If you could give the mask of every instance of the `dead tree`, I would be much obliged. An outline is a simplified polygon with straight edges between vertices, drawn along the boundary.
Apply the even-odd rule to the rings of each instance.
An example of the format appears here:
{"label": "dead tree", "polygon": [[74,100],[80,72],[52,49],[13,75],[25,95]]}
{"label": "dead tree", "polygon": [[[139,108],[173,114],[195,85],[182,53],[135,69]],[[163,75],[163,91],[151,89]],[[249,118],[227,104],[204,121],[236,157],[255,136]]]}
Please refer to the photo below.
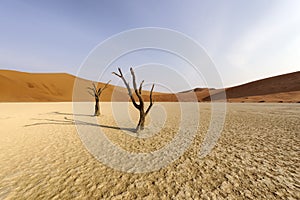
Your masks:
{"label": "dead tree", "polygon": [[111,81],[108,81],[103,88],[98,88],[98,90],[96,86],[93,82],[93,87],[88,87],[88,93],[94,97],[95,99],[95,111],[94,116],[99,116],[100,114],[100,104],[99,106],[100,97],[101,93],[105,90],[110,82]]}
{"label": "dead tree", "polygon": [[154,83],[152,86],[150,93],[150,104],[145,112],[144,108],[144,101],[142,95],[142,86],[144,82],[144,80],[141,82],[139,88],[137,88],[136,80],[134,72],[132,68],[130,68],[131,76],[132,74],[133,83],[133,87],[136,95],[139,101],[139,105],[135,100],[135,98],[134,98],[130,87],[129,84],[125,79],[120,68],[118,68],[119,74],[115,72],[112,73],[120,78],[121,78],[125,85],[128,91],[128,94],[135,108],[136,108],[139,110],[140,116],[138,124],[136,128],[136,131],[143,130],[144,128],[145,118],[153,105],[152,93],[154,88]]}

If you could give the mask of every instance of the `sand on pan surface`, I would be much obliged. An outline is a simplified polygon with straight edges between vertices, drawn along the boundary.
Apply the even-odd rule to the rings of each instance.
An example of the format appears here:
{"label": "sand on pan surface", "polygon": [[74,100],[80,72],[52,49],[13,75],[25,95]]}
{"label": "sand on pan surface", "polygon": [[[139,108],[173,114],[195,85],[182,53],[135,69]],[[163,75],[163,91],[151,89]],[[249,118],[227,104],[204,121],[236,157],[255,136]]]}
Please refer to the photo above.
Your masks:
{"label": "sand on pan surface", "polygon": [[[199,103],[201,112],[200,123],[197,134],[192,143],[185,153],[169,165],[157,171],[145,173],[128,173],[116,170],[101,163],[92,156],[83,145],[76,131],[72,113],[72,103],[0,103],[0,199],[147,199],[299,199],[300,193],[300,155],[300,108],[298,104],[227,104],[227,116],[222,134],[212,152],[204,158],[199,158],[199,150],[210,121],[210,105],[206,103]],[[114,129],[115,125],[109,103],[101,103],[102,115],[98,119],[107,137],[113,142],[128,151],[136,152],[143,151],[152,151],[164,145],[174,137],[174,131],[178,123],[176,116],[176,103],[162,103],[156,102],[156,106],[160,104],[166,108],[168,119],[165,123],[166,128],[164,132],[152,138],[137,138],[133,135],[118,129]],[[132,110],[133,120],[136,113]]]}

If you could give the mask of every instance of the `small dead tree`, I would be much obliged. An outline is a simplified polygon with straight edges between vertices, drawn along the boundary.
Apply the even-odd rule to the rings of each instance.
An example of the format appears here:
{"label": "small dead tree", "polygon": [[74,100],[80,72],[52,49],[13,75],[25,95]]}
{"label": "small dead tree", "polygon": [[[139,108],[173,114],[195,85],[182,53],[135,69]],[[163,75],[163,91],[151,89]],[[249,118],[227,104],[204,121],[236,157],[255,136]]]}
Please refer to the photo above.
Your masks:
{"label": "small dead tree", "polygon": [[96,86],[93,82],[93,87],[88,87],[88,93],[94,97],[95,99],[95,111],[94,116],[99,116],[100,114],[100,104],[99,106],[100,97],[101,93],[105,90],[110,82],[111,81],[108,81],[103,88],[98,88],[98,90]]}
{"label": "small dead tree", "polygon": [[119,74],[115,72],[112,73],[120,78],[121,78],[125,85],[128,91],[128,94],[135,108],[136,108],[139,110],[140,116],[138,124],[136,128],[136,131],[143,130],[144,128],[145,118],[153,105],[152,93],[154,88],[154,83],[152,86],[150,93],[150,103],[146,111],[144,109],[144,100],[142,96],[142,86],[144,82],[144,80],[141,82],[139,88],[137,88],[136,80],[134,72],[132,68],[130,68],[131,76],[132,74],[133,83],[133,87],[136,95],[139,101],[139,104],[136,102],[134,98],[130,87],[128,81],[127,83],[120,68],[118,68]]}

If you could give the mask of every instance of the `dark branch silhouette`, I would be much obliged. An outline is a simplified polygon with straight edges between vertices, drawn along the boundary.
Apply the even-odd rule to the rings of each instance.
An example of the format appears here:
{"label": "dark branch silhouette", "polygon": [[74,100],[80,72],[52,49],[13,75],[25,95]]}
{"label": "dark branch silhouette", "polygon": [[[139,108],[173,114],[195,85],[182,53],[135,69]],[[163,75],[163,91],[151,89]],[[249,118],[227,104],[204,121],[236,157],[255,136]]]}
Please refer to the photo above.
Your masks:
{"label": "dark branch silhouette", "polygon": [[153,105],[153,101],[152,94],[154,87],[154,83],[152,86],[150,93],[150,104],[146,110],[145,112],[144,108],[144,101],[142,95],[142,88],[144,81],[144,80],[141,82],[139,88],[137,88],[136,79],[134,72],[132,68],[130,68],[131,76],[132,74],[133,83],[133,87],[136,95],[139,101],[139,105],[135,100],[135,98],[134,98],[130,87],[128,82],[126,81],[120,68],[118,68],[119,74],[115,72],[112,73],[120,78],[121,78],[127,88],[128,94],[135,108],[136,108],[139,110],[140,116],[138,124],[136,128],[136,131],[143,130],[144,128],[145,118]]}
{"label": "dark branch silhouette", "polygon": [[111,81],[108,81],[103,88],[98,88],[98,90],[96,86],[93,82],[93,87],[88,87],[87,90],[88,88],[88,93],[95,98],[95,111],[94,116],[99,116],[101,114],[100,111],[100,104],[99,106],[100,97],[101,93],[105,90],[110,82]]}

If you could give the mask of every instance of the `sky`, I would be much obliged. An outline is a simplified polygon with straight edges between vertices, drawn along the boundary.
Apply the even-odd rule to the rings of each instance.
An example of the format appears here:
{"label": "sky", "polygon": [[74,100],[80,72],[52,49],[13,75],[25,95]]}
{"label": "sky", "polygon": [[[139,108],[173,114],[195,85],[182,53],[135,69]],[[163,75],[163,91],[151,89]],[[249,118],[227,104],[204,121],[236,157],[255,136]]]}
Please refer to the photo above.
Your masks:
{"label": "sky", "polygon": [[[192,1],[166,0],[162,1],[156,0],[149,1],[143,0],[99,0],[95,1],[63,0],[40,1],[36,0],[0,0],[0,69],[8,69],[29,72],[64,72],[77,75],[82,65],[92,50],[98,45],[107,39],[121,32],[144,27],[157,27],[174,30],[186,35],[201,45],[214,64],[222,80],[224,88],[263,78],[300,70],[300,0],[222,0]],[[194,73],[177,58],[172,58],[166,53],[158,53],[147,50],[143,52],[135,52],[113,63],[127,70],[130,66],[146,66],[155,69],[168,65],[176,71],[180,71],[187,76]],[[205,81],[193,78],[188,87],[201,87]],[[170,83],[172,90],[186,90],[188,85],[176,88],[176,77]],[[160,73],[157,82],[166,79],[165,73]],[[183,64],[176,67],[175,60],[179,62]],[[222,87],[213,84],[207,87]]]}

